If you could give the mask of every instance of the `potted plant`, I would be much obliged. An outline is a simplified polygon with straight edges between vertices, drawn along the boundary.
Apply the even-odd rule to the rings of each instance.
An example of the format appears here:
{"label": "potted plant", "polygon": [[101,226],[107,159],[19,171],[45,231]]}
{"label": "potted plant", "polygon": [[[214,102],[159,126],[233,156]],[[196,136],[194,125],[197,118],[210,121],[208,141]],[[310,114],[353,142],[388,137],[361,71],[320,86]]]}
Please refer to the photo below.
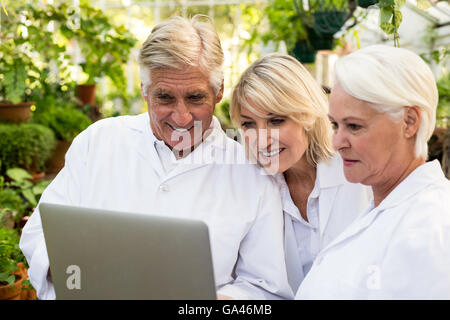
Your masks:
{"label": "potted plant", "polygon": [[380,1],[376,0],[358,0],[358,6],[362,7],[363,8],[367,8],[378,3]]}
{"label": "potted plant", "polygon": [[310,45],[316,50],[331,50],[334,45],[334,34],[341,30],[347,20],[351,18],[356,7],[355,2],[346,0],[308,0],[307,4],[300,0],[293,0],[298,17],[307,27],[306,29]]}
{"label": "potted plant", "polygon": [[55,137],[52,130],[44,126],[37,124],[0,124],[0,174],[3,175],[8,168],[20,167],[25,169],[33,174],[38,174],[43,172],[45,168],[45,164],[47,160],[51,155],[55,142]]}
{"label": "potted plant", "polygon": [[80,65],[88,77],[85,83],[77,86],[78,96],[84,105],[95,105],[95,83],[102,77],[107,76],[116,87],[125,87],[126,83],[123,66],[128,60],[131,49],[133,48],[137,41],[133,35],[123,26],[116,26],[111,21],[102,11],[85,3],[80,5],[79,25],[65,34],[76,40],[84,57],[84,61]]}
{"label": "potted plant", "polygon": [[278,46],[281,41],[284,41],[288,53],[296,58],[301,62],[306,63],[314,62],[316,51],[308,42],[308,37],[306,27],[296,12],[292,0],[271,0],[265,8],[264,12],[269,22],[269,31],[262,34],[261,38],[265,45],[270,41],[272,41]]}
{"label": "potted plant", "polygon": [[31,50],[20,31],[16,16],[12,13],[8,16],[2,16],[2,27],[0,35],[0,40],[2,44],[0,48],[0,121],[19,123],[28,121],[30,117],[30,107],[34,104],[29,99],[30,94],[35,87],[39,85],[39,69],[31,55]]}
{"label": "potted plant", "polygon": [[24,257],[18,246],[19,242],[19,236],[16,230],[12,230],[4,227],[0,227],[0,300],[19,300],[21,295],[22,283],[25,279],[22,270],[19,270],[18,263],[22,262],[23,264]]}
{"label": "potted plant", "polygon": [[63,168],[65,155],[73,140],[77,135],[88,127],[93,122],[83,112],[72,105],[59,100],[60,104],[57,108],[58,100],[56,100],[54,105],[52,105],[41,112],[34,112],[32,122],[40,124],[51,129],[54,133],[57,141],[51,156],[48,160],[46,165],[48,173],[58,173]]}

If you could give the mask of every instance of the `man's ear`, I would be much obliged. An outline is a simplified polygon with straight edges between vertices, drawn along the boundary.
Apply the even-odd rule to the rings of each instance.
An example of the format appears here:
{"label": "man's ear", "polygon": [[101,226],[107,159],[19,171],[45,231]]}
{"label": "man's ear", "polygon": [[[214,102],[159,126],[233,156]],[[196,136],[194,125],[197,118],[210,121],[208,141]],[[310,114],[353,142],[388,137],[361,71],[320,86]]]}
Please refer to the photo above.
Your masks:
{"label": "man's ear", "polygon": [[216,94],[216,98],[215,102],[216,104],[220,102],[222,100],[224,91],[224,83],[222,80],[221,88],[217,95]]}
{"label": "man's ear", "polygon": [[405,107],[404,120],[403,118],[404,126],[404,134],[406,138],[410,138],[414,136],[417,132],[421,121],[421,117],[420,110],[417,106],[414,106],[410,107]]}

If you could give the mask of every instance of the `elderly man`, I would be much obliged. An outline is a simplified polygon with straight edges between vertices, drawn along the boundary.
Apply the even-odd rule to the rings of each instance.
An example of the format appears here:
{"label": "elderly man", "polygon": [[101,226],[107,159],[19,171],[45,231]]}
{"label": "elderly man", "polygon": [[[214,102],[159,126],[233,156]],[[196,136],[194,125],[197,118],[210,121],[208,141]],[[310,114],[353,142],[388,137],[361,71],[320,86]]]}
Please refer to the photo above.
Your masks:
{"label": "elderly man", "polygon": [[[252,164],[235,161],[245,158],[245,151],[234,141],[226,137],[213,113],[215,104],[221,100],[223,92],[223,54],[218,36],[210,22],[197,15],[190,20],[176,17],[157,25],[143,45],[140,54],[142,96],[148,105],[148,113],[106,119],[96,122],[76,138],[66,155],[66,165],[43,194],[41,202],[197,219],[204,221],[209,227],[215,277],[219,296],[237,299],[293,298],[287,279],[284,261],[282,209],[278,188]],[[54,299],[55,295],[49,272],[49,263],[38,209],[37,208],[23,230],[20,246],[30,264],[29,277],[40,299]]]}

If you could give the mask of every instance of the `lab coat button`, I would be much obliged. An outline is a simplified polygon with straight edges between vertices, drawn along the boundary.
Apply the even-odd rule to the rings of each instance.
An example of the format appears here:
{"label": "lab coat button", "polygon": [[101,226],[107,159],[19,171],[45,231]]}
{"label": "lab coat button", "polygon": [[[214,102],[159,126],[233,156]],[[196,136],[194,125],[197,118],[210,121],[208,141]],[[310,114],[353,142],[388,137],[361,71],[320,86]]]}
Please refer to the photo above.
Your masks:
{"label": "lab coat button", "polygon": [[159,187],[160,191],[164,192],[168,192],[169,190],[169,186],[165,184],[161,184]]}

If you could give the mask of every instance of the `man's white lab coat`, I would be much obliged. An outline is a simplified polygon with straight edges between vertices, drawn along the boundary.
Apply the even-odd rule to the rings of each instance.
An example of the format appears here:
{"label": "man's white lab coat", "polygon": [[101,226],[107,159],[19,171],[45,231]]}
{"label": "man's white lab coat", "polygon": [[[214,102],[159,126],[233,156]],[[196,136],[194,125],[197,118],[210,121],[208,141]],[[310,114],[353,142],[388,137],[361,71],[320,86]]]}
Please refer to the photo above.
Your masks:
{"label": "man's white lab coat", "polygon": [[[213,132],[191,154],[180,160],[173,170],[166,175],[154,145],[156,139],[151,131],[148,113],[135,116],[125,116],[98,121],[76,137],[67,153],[65,166],[41,196],[41,202],[177,217],[203,220],[209,227],[215,279],[219,293],[238,299],[293,298],[287,280],[283,246],[283,221],[281,199],[276,185],[255,166],[246,162],[243,147],[224,134],[217,119],[213,118]],[[47,278],[49,264],[39,212],[36,208],[23,230],[20,246],[30,266],[29,275],[32,285],[36,288],[39,299],[55,299],[53,284]]]}
{"label": "man's white lab coat", "polygon": [[310,271],[300,286],[296,296],[297,299],[450,299],[450,181],[444,177],[439,161],[435,160],[419,166],[404,180],[374,209],[372,202],[366,212],[362,215],[326,247],[317,257]]}

